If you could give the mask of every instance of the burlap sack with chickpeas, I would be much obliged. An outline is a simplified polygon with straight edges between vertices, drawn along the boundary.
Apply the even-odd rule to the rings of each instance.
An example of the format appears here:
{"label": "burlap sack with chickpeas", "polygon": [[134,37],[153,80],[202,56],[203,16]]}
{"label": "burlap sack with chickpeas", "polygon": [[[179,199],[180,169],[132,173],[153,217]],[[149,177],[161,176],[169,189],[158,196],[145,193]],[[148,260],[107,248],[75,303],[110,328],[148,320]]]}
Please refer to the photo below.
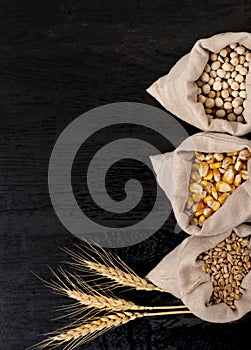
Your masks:
{"label": "burlap sack with chickpeas", "polygon": [[153,83],[146,91],[156,99],[159,103],[176,116],[204,131],[210,131],[228,133],[232,135],[239,136],[249,133],[251,130],[251,103],[249,102],[251,97],[251,74],[249,70],[245,80],[246,86],[246,97],[247,99],[243,115],[245,122],[241,123],[236,121],[229,121],[222,118],[220,119],[216,118],[212,119],[205,111],[204,105],[200,102],[197,102],[197,87],[196,82],[200,77],[209,59],[209,52],[219,53],[225,47],[233,43],[238,43],[244,46],[249,50],[251,49],[251,34],[244,32],[237,33],[235,32],[229,32],[221,34],[215,35],[209,38],[204,38],[197,41],[189,53],[180,59],[174,66],[167,75],[163,76]]}
{"label": "burlap sack with chickpeas", "polygon": [[[154,284],[168,291],[181,300],[190,310],[195,315],[204,320],[211,322],[221,323],[233,321],[239,319],[251,310],[251,277],[250,268],[251,264],[250,259],[250,240],[244,238],[251,235],[251,227],[246,225],[241,225],[233,230],[231,229],[222,234],[208,237],[190,237],[186,239],[176,248],[164,258],[145,278]],[[219,245],[215,256],[212,251],[212,258],[205,254],[209,250]],[[229,241],[229,237],[233,231],[236,236],[242,238],[236,243],[233,239]],[[226,238],[231,244],[222,243]],[[214,277],[207,272],[214,272]],[[204,261],[200,257],[204,253]],[[206,268],[202,269],[204,263]],[[217,261],[216,265],[213,261]]]}
{"label": "burlap sack with chickpeas", "polygon": [[[251,152],[251,141],[226,134],[202,132],[189,137],[184,141],[172,152],[156,155],[150,157],[154,171],[156,175],[157,182],[169,199],[172,205],[177,222],[182,229],[190,235],[203,236],[210,236],[217,235],[250,220],[251,216],[251,157],[246,162],[246,170],[244,170],[246,180],[244,181],[232,191],[232,187],[227,199],[216,211],[214,206],[220,199],[221,193],[220,191],[218,200],[210,200],[213,214],[205,220],[202,227],[191,224],[191,213],[187,213],[187,205],[190,194],[191,182],[191,176],[193,168],[192,161],[195,151],[213,154],[226,154],[226,152],[237,152],[246,149]],[[222,166],[220,161],[215,164],[211,164],[211,168]],[[201,186],[201,184],[197,185],[201,180],[193,180],[196,186]],[[208,186],[209,181],[201,182],[204,185]],[[225,184],[225,181],[219,181],[220,186]],[[205,202],[206,198],[202,197],[202,202]],[[203,190],[201,194],[207,195]],[[209,199],[213,195],[210,193]],[[226,188],[223,188],[223,194]],[[228,166],[233,168],[233,165]],[[230,171],[235,172],[235,170]]]}

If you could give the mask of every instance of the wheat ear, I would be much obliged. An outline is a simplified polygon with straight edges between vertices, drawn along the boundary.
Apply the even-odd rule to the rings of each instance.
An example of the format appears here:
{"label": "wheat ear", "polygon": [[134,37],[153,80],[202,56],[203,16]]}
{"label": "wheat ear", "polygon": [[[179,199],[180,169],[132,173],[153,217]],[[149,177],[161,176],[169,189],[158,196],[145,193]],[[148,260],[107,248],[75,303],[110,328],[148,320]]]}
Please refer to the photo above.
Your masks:
{"label": "wheat ear", "polygon": [[[78,302],[77,305],[69,306],[69,308],[78,308],[82,306],[89,308],[93,308],[103,310],[117,311],[136,310],[169,310],[182,309],[187,307],[185,305],[171,306],[142,306],[126,300],[122,298],[118,298],[110,292],[108,296],[106,290],[101,293],[97,290],[94,290],[89,284],[82,280],[79,276],[70,274],[71,273],[64,271],[61,267],[59,270],[60,274],[64,277],[64,282],[61,277],[52,270],[51,270],[53,274],[56,279],[50,282],[45,282],[49,287],[57,293],[64,295]],[[75,316],[78,312],[74,313]]]}
{"label": "wheat ear", "polygon": [[83,306],[86,308],[93,308],[101,310],[119,311],[130,310],[144,310],[144,307],[137,306],[137,305],[130,301],[127,301],[121,298],[118,298],[114,296],[112,297],[102,294],[98,291],[93,289],[89,284],[84,281],[78,276],[74,276],[60,268],[59,270],[60,274],[64,277],[64,282],[59,275],[52,270],[51,269],[52,273],[56,279],[50,282],[45,282],[47,286],[48,286],[57,293],[68,297],[78,302],[75,306],[77,308]]}
{"label": "wheat ear", "polygon": [[115,328],[122,325],[134,320],[138,318],[149,316],[158,316],[190,313],[190,311],[171,311],[165,312],[151,313],[129,312],[126,311],[113,314],[109,314],[101,317],[89,323],[83,324],[79,326],[62,332],[49,337],[44,341],[33,347],[29,348],[34,350],[43,349],[46,347],[52,347],[54,348],[66,344],[63,350],[72,350],[79,346],[92,340],[111,329]]}
{"label": "wheat ear", "polygon": [[55,331],[56,335],[50,336],[44,341],[30,348],[30,350],[38,350],[50,347],[54,348],[66,344],[63,350],[72,350],[79,346],[92,340],[111,329],[127,323],[127,322],[137,319],[135,318],[143,317],[143,314],[139,313],[125,312],[118,312],[120,313],[111,314],[100,317],[92,321],[64,331],[59,333]]}
{"label": "wheat ear", "polygon": [[[76,246],[80,249],[80,253],[74,252],[68,249],[63,249],[72,257],[73,261],[69,264],[79,270],[79,271],[92,273],[94,277],[94,281],[98,280],[97,274],[113,281],[112,283],[110,282],[103,283],[103,289],[106,285],[108,289],[114,289],[118,286],[122,286],[131,289],[141,290],[148,291],[157,291],[161,292],[170,293],[170,292],[164,289],[160,288],[149,282],[145,279],[140,277],[123,261],[116,255],[104,250],[101,246],[98,250],[91,246],[86,246],[91,252],[93,254],[89,254],[86,250],[84,251],[80,246]],[[94,254],[98,256],[100,261],[94,258]],[[85,255],[92,259],[86,259]]]}
{"label": "wheat ear", "polygon": [[137,290],[154,291],[156,291],[167,292],[167,291],[155,286],[144,279],[135,274],[129,273],[127,273],[116,267],[111,267],[96,263],[91,261],[85,260],[84,262],[89,269],[92,270],[101,275],[112,280],[119,285],[125,286],[126,287],[130,287]]}
{"label": "wheat ear", "polygon": [[114,311],[139,310],[172,310],[188,308],[184,305],[170,306],[145,306],[137,305],[134,303],[121,298],[115,298],[107,297],[101,294],[97,295],[91,295],[81,292],[72,290],[68,292],[68,296],[73,299],[77,300],[82,305],[89,307]]}

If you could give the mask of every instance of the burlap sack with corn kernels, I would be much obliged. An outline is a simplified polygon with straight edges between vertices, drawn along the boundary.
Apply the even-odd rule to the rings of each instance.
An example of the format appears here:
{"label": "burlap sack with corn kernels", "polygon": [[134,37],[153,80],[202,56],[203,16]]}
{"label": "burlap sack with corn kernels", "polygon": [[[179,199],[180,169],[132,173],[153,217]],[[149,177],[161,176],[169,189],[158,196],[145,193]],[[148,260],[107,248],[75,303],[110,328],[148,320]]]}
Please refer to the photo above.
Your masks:
{"label": "burlap sack with corn kernels", "polygon": [[196,82],[200,77],[209,59],[209,52],[219,53],[225,47],[233,43],[238,43],[251,50],[251,34],[244,32],[236,33],[232,32],[228,32],[212,36],[209,38],[204,38],[197,41],[189,53],[182,57],[174,66],[167,75],[163,76],[153,83],[146,91],[154,97],[159,103],[176,116],[204,131],[212,131],[228,133],[236,136],[240,136],[251,132],[251,103],[249,102],[251,94],[251,77],[250,68],[246,78],[247,104],[244,111],[243,116],[245,120],[243,124],[236,121],[230,121],[222,119],[212,119],[208,116],[202,103],[197,101],[197,87]]}
{"label": "burlap sack with corn kernels", "polygon": [[[176,220],[180,227],[186,232],[191,235],[202,236],[211,236],[218,235],[249,220],[251,216],[251,160],[250,156],[251,148],[251,141],[246,139],[218,133],[199,133],[189,137],[179,145],[175,151],[163,154],[155,155],[150,157],[157,180],[158,184],[163,190],[171,202]],[[239,158],[242,150],[249,154],[245,161]]]}
{"label": "burlap sack with corn kernels", "polygon": [[[244,238],[251,235],[251,227],[246,225],[241,225],[238,227],[221,234],[209,237],[190,237],[186,239],[175,249],[164,258],[145,278],[157,286],[162,288],[168,291],[181,300],[190,310],[195,315],[204,320],[211,322],[221,323],[233,321],[239,319],[251,310],[251,306],[250,239]],[[211,251],[209,250],[217,246],[216,250]],[[234,236],[230,235],[234,232]]]}

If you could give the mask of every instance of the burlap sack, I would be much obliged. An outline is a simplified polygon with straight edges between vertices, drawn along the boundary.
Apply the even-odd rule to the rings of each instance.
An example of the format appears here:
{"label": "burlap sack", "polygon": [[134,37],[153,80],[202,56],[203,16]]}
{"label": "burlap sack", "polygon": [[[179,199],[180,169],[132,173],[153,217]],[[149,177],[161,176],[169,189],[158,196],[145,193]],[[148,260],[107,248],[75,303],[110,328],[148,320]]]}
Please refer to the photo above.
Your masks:
{"label": "burlap sack", "polygon": [[[239,319],[251,310],[251,271],[243,279],[241,287],[245,290],[239,300],[235,300],[236,310],[233,311],[230,307],[223,303],[207,306],[212,292],[212,284],[209,274],[202,271],[201,266],[203,262],[197,259],[200,254],[215,246],[230,235],[233,230],[230,230],[220,235],[208,237],[190,237],[186,239],[176,248],[163,259],[145,278],[157,286],[170,291],[176,297],[181,299],[184,304],[188,307],[193,314],[204,320],[211,322],[221,323],[233,321]],[[238,236],[243,237],[251,235],[251,227],[246,225],[241,225],[234,230]],[[249,243],[249,249],[251,248]]]}
{"label": "burlap sack", "polygon": [[242,44],[249,49],[251,49],[251,34],[243,32],[239,33],[229,32],[220,34],[205,39],[201,39],[196,42],[191,51],[177,62],[167,75],[163,76],[151,85],[146,91],[150,94],[163,106],[169,111],[178,117],[204,131],[225,132],[233,135],[240,136],[251,132],[251,103],[248,102],[251,97],[251,71],[247,76],[246,82],[247,100],[248,98],[247,107],[243,114],[247,124],[217,119],[210,120],[206,115],[202,103],[197,102],[197,86],[195,82],[201,75],[208,60],[209,55],[208,50],[217,53],[231,43],[238,43]]}
{"label": "burlap sack", "polygon": [[191,170],[191,160],[195,151],[199,151],[209,153],[219,153],[239,151],[244,148],[248,148],[251,152],[251,141],[246,139],[218,133],[199,133],[189,137],[179,145],[175,151],[150,157],[156,175],[157,181],[171,202],[177,222],[184,231],[192,235],[208,236],[213,235],[217,235],[248,221],[251,216],[251,158],[247,161],[248,169],[249,179],[242,183],[229,197],[220,209],[205,221],[202,228],[193,225],[189,225],[189,216],[184,211],[188,196],[189,188],[188,190]]}

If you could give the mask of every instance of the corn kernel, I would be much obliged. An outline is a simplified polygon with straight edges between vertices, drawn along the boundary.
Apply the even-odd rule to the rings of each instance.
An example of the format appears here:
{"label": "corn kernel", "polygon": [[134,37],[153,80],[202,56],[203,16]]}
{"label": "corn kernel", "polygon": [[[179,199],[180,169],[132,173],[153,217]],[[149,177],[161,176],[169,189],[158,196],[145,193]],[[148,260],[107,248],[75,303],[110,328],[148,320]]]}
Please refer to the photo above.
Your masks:
{"label": "corn kernel", "polygon": [[204,215],[201,215],[199,218],[199,226],[202,226],[206,218]]}
{"label": "corn kernel", "polygon": [[195,193],[199,193],[200,194],[203,190],[202,185],[196,182],[193,182],[190,186],[190,188],[189,186],[191,192]]}
{"label": "corn kernel", "polygon": [[199,202],[197,207],[197,211],[199,211],[203,209],[205,208],[203,207],[205,207],[203,202],[201,202],[203,201]]}
{"label": "corn kernel", "polygon": [[224,159],[224,155],[221,153],[216,153],[215,152],[214,157],[216,160],[217,161],[222,161]]}
{"label": "corn kernel", "polygon": [[209,165],[205,162],[201,162],[199,168],[199,172],[200,176],[205,177],[207,174],[209,169]]}
{"label": "corn kernel", "polygon": [[201,195],[200,193],[200,198],[203,199],[207,196],[207,191],[202,191]]}
{"label": "corn kernel", "polygon": [[233,183],[231,186],[231,192],[232,194],[235,190],[235,185]]}
{"label": "corn kernel", "polygon": [[194,215],[196,216],[194,217],[198,217],[204,214],[204,209],[203,209],[199,211],[196,211]]}
{"label": "corn kernel", "polygon": [[226,200],[230,195],[229,193],[223,193],[219,196],[218,200],[221,205],[223,205],[224,204]]}
{"label": "corn kernel", "polygon": [[206,180],[211,180],[213,177],[213,172],[210,168],[206,176],[205,175],[203,179]]}
{"label": "corn kernel", "polygon": [[207,196],[206,198],[205,196],[204,203],[206,204],[209,202],[207,201],[212,201],[215,199],[211,196]]}
{"label": "corn kernel", "polygon": [[232,184],[234,180],[234,170],[230,168],[228,169],[227,169],[222,178],[222,180],[229,184]]}
{"label": "corn kernel", "polygon": [[213,184],[205,180],[202,180],[201,183],[203,187],[203,189],[209,193],[211,193],[211,191]]}
{"label": "corn kernel", "polygon": [[201,197],[199,193],[193,193],[192,196],[193,201],[198,202],[201,200]]}
{"label": "corn kernel", "polygon": [[221,180],[221,175],[219,169],[213,169],[213,176],[215,181],[217,182]]}
{"label": "corn kernel", "polygon": [[230,192],[232,190],[231,186],[227,183],[223,181],[218,181],[220,182],[216,183],[216,190],[220,192]]}
{"label": "corn kernel", "polygon": [[212,190],[212,194],[213,198],[217,200],[218,198],[218,193],[215,187],[213,185]]}
{"label": "corn kernel", "polygon": [[210,208],[205,208],[203,212],[203,215],[207,218],[208,218],[212,215],[214,211]]}
{"label": "corn kernel", "polygon": [[242,177],[241,174],[237,174],[235,177],[234,182],[234,184],[236,187],[240,185],[242,181]]}
{"label": "corn kernel", "polygon": [[192,169],[197,170],[199,169],[199,164],[195,163],[192,164]]}
{"label": "corn kernel", "polygon": [[246,148],[244,149],[239,152],[239,156],[240,160],[245,161],[247,161],[250,157],[251,155],[248,149]]}
{"label": "corn kernel", "polygon": [[195,154],[196,158],[200,161],[203,161],[205,159],[205,155],[203,153],[196,151]]}
{"label": "corn kernel", "polygon": [[230,157],[226,157],[222,162],[222,167],[223,169],[227,169],[228,166],[232,164],[232,159]]}
{"label": "corn kernel", "polygon": [[199,222],[197,218],[194,217],[193,219],[192,217],[191,224],[192,225],[198,226]]}
{"label": "corn kernel", "polygon": [[209,164],[214,162],[214,159],[213,154],[210,153],[206,155],[205,159],[207,162]]}
{"label": "corn kernel", "polygon": [[198,203],[197,203],[193,205],[191,209],[194,214],[197,210],[197,207]]}
{"label": "corn kernel", "polygon": [[208,207],[214,210],[215,211],[216,211],[220,208],[220,204],[219,201],[212,200],[214,201],[208,201],[207,203]]}
{"label": "corn kernel", "polygon": [[239,159],[238,158],[235,164],[234,168],[236,171],[240,171],[242,168],[243,164],[241,160]]}
{"label": "corn kernel", "polygon": [[200,174],[196,171],[192,173],[191,178],[195,181],[199,181],[201,178]]}
{"label": "corn kernel", "polygon": [[228,151],[227,156],[232,157],[237,155],[237,152],[229,152]]}
{"label": "corn kernel", "polygon": [[248,178],[248,171],[246,170],[241,170],[240,173],[243,180],[247,180]]}
{"label": "corn kernel", "polygon": [[211,169],[220,168],[222,164],[222,162],[217,162],[209,165],[211,166],[210,167]]}

